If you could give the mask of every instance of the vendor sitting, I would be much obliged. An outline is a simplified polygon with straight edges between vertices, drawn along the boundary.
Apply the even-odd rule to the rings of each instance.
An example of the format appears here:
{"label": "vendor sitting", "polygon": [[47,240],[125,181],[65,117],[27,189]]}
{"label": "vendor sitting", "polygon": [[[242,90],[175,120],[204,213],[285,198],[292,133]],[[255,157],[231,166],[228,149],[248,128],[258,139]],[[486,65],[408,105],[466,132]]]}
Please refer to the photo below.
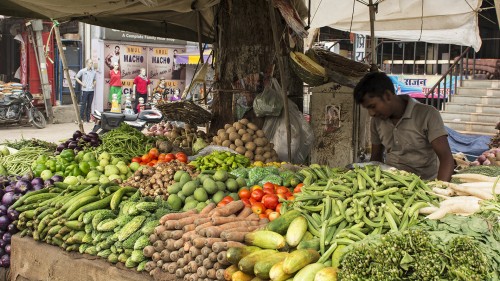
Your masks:
{"label": "vendor sitting", "polygon": [[449,181],[453,172],[454,162],[447,138],[447,132],[439,112],[434,107],[422,104],[406,95],[396,95],[392,81],[386,74],[379,72],[372,72],[363,77],[354,90],[354,98],[356,102],[366,108],[371,117],[371,140],[372,144],[371,161],[383,162],[385,151],[385,163],[396,168],[414,173],[427,180],[439,179],[445,181]]}

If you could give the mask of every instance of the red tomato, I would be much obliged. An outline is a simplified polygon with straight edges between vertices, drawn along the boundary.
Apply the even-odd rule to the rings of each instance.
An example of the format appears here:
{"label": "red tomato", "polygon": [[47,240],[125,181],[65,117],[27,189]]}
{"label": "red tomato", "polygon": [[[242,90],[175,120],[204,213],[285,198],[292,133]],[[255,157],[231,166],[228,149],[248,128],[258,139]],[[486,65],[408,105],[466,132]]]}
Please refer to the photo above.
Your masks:
{"label": "red tomato", "polygon": [[258,189],[262,190],[263,188],[261,186],[255,185],[251,187],[250,190],[252,192],[257,189]]}
{"label": "red tomato", "polygon": [[265,214],[268,215],[273,212],[275,211],[271,209],[266,209]]}
{"label": "red tomato", "polygon": [[155,165],[153,162],[149,162],[149,163],[146,164],[151,167]]}
{"label": "red tomato", "polygon": [[162,154],[164,153],[160,154],[159,153],[158,160],[164,161],[166,156],[166,154]]}
{"label": "red tomato", "polygon": [[263,203],[257,202],[251,207],[253,212],[259,215],[261,214],[265,214],[265,211],[266,209]]}
{"label": "red tomato", "polygon": [[286,198],[286,194],[280,193],[277,194],[278,198],[283,199],[285,199],[286,201],[287,196]]}
{"label": "red tomato", "polygon": [[181,162],[186,163],[187,163],[188,159],[186,155],[187,154],[182,153],[182,154],[177,153],[176,155],[176,159]]}
{"label": "red tomato", "polygon": [[279,203],[276,207],[276,213],[277,211],[280,215],[281,213],[281,211],[282,203]]}
{"label": "red tomato", "polygon": [[220,201],[217,205],[217,207],[222,207],[228,204],[230,202],[226,201]]}
{"label": "red tomato", "polygon": [[271,182],[266,182],[263,186],[264,189],[269,188],[273,189],[274,191],[275,187],[274,184],[270,183]]}
{"label": "red tomato", "polygon": [[263,196],[262,201],[262,202],[266,208],[273,209],[274,211],[276,207],[279,203],[279,198],[277,195],[271,194],[267,194]]}
{"label": "red tomato", "polygon": [[251,195],[250,191],[248,189],[244,188],[243,188],[238,192],[238,197],[239,195],[240,199],[249,199]]}
{"label": "red tomato", "polygon": [[165,155],[165,160],[166,162],[170,162],[175,159],[175,155],[173,153],[169,153]]}
{"label": "red tomato", "polygon": [[263,196],[264,196],[264,191],[261,189],[256,189],[251,192],[251,198],[252,198],[257,201],[259,202],[261,201]]}
{"label": "red tomato", "polygon": [[289,192],[289,189],[283,186],[279,186],[276,190],[276,193],[279,194],[285,194]]}
{"label": "red tomato", "polygon": [[256,203],[260,201],[258,201],[254,200],[256,199],[250,198],[249,201],[252,206]]}
{"label": "red tomato", "polygon": [[131,161],[132,162],[134,162],[141,163],[142,161],[141,157],[133,157]]}
{"label": "red tomato", "polygon": [[278,212],[272,212],[268,214],[268,217],[270,221],[272,221],[277,218],[280,217],[280,213]]}
{"label": "red tomato", "polygon": [[149,163],[151,160],[151,158],[149,154],[144,154],[141,158],[142,162]]}
{"label": "red tomato", "polygon": [[223,198],[217,205],[219,207],[221,207],[226,205],[230,202],[235,200],[230,196],[227,196]]}
{"label": "red tomato", "polygon": [[245,205],[245,207],[251,207],[251,203],[250,203],[249,199],[241,199],[241,200]]}
{"label": "red tomato", "polygon": [[274,195],[275,193],[275,191],[270,189],[271,188],[265,188],[263,191],[264,194],[270,194]]}
{"label": "red tomato", "polygon": [[302,183],[300,183],[294,188],[293,193],[296,193],[301,192],[301,188],[302,188],[304,184]]}
{"label": "red tomato", "polygon": [[269,217],[266,215],[268,214],[263,213],[259,214],[259,216],[260,219],[265,219]]}
{"label": "red tomato", "polygon": [[149,152],[148,154],[150,155],[152,159],[157,159],[160,154],[158,149],[156,148],[152,148]]}
{"label": "red tomato", "polygon": [[180,157],[184,157],[187,155],[185,153],[181,152],[177,152],[175,155],[176,159],[178,159]]}
{"label": "red tomato", "polygon": [[287,196],[287,200],[292,201],[294,201],[295,197],[293,195],[288,197]]}

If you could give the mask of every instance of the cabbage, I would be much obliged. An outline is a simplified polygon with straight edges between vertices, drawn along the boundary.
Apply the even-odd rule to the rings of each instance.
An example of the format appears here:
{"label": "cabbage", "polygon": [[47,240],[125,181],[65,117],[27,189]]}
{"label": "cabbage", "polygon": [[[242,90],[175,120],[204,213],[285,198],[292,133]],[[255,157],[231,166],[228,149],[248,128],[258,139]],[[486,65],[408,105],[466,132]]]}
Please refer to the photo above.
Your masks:
{"label": "cabbage", "polygon": [[193,154],[197,154],[199,151],[208,146],[208,144],[201,138],[197,138],[195,142],[192,147],[193,153]]}

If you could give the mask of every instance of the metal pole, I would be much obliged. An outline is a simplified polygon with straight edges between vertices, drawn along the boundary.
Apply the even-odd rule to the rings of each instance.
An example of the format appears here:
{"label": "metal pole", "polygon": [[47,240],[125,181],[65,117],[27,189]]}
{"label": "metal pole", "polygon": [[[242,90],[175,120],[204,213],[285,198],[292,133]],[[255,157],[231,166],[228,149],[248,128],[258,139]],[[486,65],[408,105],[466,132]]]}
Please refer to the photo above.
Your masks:
{"label": "metal pole", "polygon": [[287,146],[288,158],[288,162],[291,162],[292,157],[291,152],[291,127],[290,122],[288,101],[287,92],[287,76],[285,75],[284,58],[282,53],[282,49],[280,43],[280,34],[278,34],[277,26],[277,22],[273,0],[269,0],[269,11],[275,51],[277,54],[277,58],[280,75],[282,95],[284,102],[284,111],[286,124]]}
{"label": "metal pole", "polygon": [[427,62],[428,48],[428,44],[429,43],[425,42],[424,58],[424,75],[428,74],[427,73]]}
{"label": "metal pole", "polygon": [[371,48],[371,60],[372,70],[373,72],[376,68],[377,61],[377,57],[375,52],[377,43],[377,39],[375,37],[374,25],[375,19],[375,7],[373,3],[373,0],[369,0],[369,7],[370,27]]}
{"label": "metal pole", "polygon": [[413,65],[413,74],[417,74],[416,71],[416,56],[417,42],[415,42],[414,45],[414,50]]}
{"label": "metal pole", "polygon": [[476,61],[475,62],[476,58],[476,53],[473,49],[473,69],[472,76],[473,74],[472,78],[474,81],[475,77]]}
{"label": "metal pole", "polygon": [[402,61],[402,74],[404,74],[405,58],[405,42],[401,43],[403,44]]}
{"label": "metal pole", "polygon": [[437,52],[436,57],[436,74],[440,73],[439,72],[439,46],[441,45],[437,44],[436,45],[436,54]]}
{"label": "metal pole", "polygon": [[393,73],[394,63],[394,42],[392,42],[391,58],[391,74]]}
{"label": "metal pole", "polygon": [[[460,74],[459,72],[460,80],[460,86],[463,86],[463,81],[462,83],[463,79],[463,57],[461,57],[460,68],[459,67]],[[464,53],[463,52],[462,48],[464,47],[460,46],[460,54]]]}
{"label": "metal pole", "polygon": [[442,108],[443,106],[442,110],[445,110],[446,95],[447,85],[446,86],[447,79],[445,75],[443,84],[444,88],[444,93],[443,95]]}
{"label": "metal pole", "polygon": [[59,30],[58,23],[54,23],[54,31],[57,44],[59,52],[59,55],[62,63],[65,76],[68,83],[68,85],[70,92],[72,101],[76,116],[79,127],[81,132],[84,133],[84,129],[82,119],[81,121],[80,116],[76,97],[73,85],[72,86],[71,78],[68,67],[67,68],[67,63],[61,39]]}
{"label": "metal pole", "polygon": [[[204,51],[202,47],[202,25],[201,14],[198,10],[197,15],[197,20],[198,36],[198,40],[200,56],[200,60],[202,65],[204,64]],[[203,96],[201,97],[204,101],[205,106],[207,104],[207,100],[206,85],[205,79],[203,79]]]}

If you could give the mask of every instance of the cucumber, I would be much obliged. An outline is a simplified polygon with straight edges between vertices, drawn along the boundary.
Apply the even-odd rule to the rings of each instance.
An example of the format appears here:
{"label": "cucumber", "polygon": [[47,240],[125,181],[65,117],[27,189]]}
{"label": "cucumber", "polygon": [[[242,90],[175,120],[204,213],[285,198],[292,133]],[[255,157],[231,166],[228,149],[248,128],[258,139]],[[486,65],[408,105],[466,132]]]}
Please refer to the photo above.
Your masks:
{"label": "cucumber", "polygon": [[302,239],[305,234],[307,230],[308,225],[307,224],[307,220],[302,216],[298,216],[291,222],[288,228],[286,235],[286,241],[290,247],[296,247]]}
{"label": "cucumber", "polygon": [[297,249],[310,249],[318,251],[320,250],[320,239],[318,238],[314,238],[306,241],[302,241],[298,244]]}
{"label": "cucumber", "polygon": [[241,259],[254,252],[262,250],[261,249],[261,248],[254,246],[246,246],[242,247],[232,247],[227,250],[226,256],[228,261],[232,264],[233,264],[237,265]]}
{"label": "cucumber", "polygon": [[265,250],[260,250],[249,254],[241,259],[238,263],[238,268],[243,272],[247,274],[253,275],[254,273],[254,267],[257,262],[267,257],[272,254],[276,253],[276,251],[274,250],[267,249]]}
{"label": "cucumber", "polygon": [[294,276],[293,281],[314,281],[315,275],[321,270],[325,268],[325,265],[320,263],[312,263],[314,264],[309,264],[304,267]]}
{"label": "cucumber", "polygon": [[314,281],[324,281],[337,280],[337,273],[338,269],[337,268],[329,267],[325,267],[317,272],[314,278]]}
{"label": "cucumber", "polygon": [[285,239],[282,235],[275,232],[266,230],[259,230],[257,231],[251,232],[245,235],[245,242],[246,244],[255,246],[266,249],[280,249],[286,246]]}
{"label": "cucumber", "polygon": [[298,271],[304,267],[309,264],[314,263],[320,259],[320,255],[317,251],[309,249],[299,249],[301,250],[296,250],[290,253],[285,259],[283,263],[283,271],[288,274],[292,274]]}
{"label": "cucumber", "polygon": [[74,202],[66,211],[63,216],[68,218],[73,219],[79,216],[81,212],[80,212],[75,216],[76,213],[74,212],[76,211],[81,207],[88,204],[96,201],[100,199],[99,198],[98,196],[86,196],[88,197],[83,197],[80,199]]}
{"label": "cucumber", "polygon": [[293,276],[292,274],[288,274],[283,271],[283,261],[281,261],[272,266],[272,267],[269,273],[270,279],[274,281],[285,281],[289,279]]}
{"label": "cucumber", "polygon": [[118,207],[121,201],[124,194],[130,191],[137,191],[137,189],[136,188],[128,187],[122,187],[117,191],[113,193],[112,198],[110,202],[110,207],[112,210],[116,210]]}
{"label": "cucumber", "polygon": [[301,215],[300,211],[296,210],[289,210],[284,214],[269,223],[266,228],[268,230],[273,231],[282,235],[285,235],[287,231],[289,226],[293,220]]}
{"label": "cucumber", "polygon": [[257,262],[254,267],[254,275],[262,279],[270,279],[270,278],[269,274],[272,267],[277,263],[282,261],[286,258],[289,253],[285,252],[280,252],[273,254]]}

